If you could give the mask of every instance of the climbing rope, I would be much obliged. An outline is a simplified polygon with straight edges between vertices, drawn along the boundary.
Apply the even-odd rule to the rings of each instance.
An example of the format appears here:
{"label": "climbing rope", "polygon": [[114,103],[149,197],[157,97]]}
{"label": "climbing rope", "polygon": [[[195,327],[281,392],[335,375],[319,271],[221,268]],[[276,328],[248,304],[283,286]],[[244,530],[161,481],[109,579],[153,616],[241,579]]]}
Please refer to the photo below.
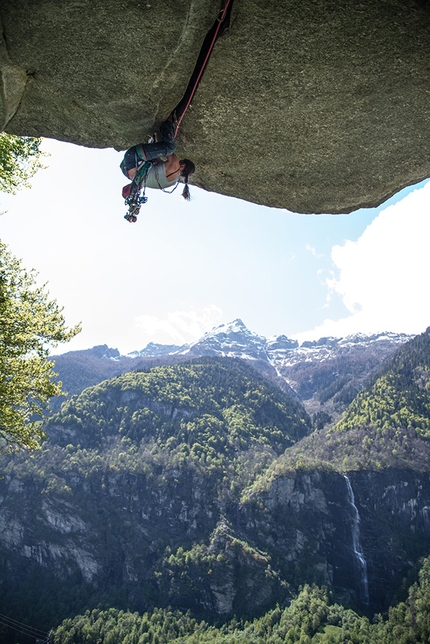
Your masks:
{"label": "climbing rope", "polygon": [[184,116],[188,109],[191,103],[196,91],[206,66],[209,60],[220,30],[222,24],[226,18],[229,6],[232,0],[226,0],[224,7],[221,11],[217,20],[217,25],[206,55],[201,66],[198,74],[185,107],[177,121],[175,133],[175,139]]}

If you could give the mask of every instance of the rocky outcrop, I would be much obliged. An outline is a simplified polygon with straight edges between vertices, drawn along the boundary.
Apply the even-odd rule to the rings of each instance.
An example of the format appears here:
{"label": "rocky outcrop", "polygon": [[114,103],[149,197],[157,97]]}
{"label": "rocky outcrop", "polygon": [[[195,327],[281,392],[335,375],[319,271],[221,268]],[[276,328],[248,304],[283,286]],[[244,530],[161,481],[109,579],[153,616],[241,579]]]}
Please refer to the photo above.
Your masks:
{"label": "rocky outcrop", "polygon": [[[400,189],[430,175],[429,148],[430,112],[427,60],[430,41],[430,9],[427,0],[344,1],[313,2],[234,0],[228,28],[217,42],[193,103],[183,122],[178,139],[178,152],[194,160],[198,169],[193,181],[206,189],[259,203],[306,213],[338,213],[379,204]],[[0,12],[3,36],[0,48],[0,66],[2,74],[1,125],[10,133],[52,137],[92,147],[125,148],[144,139],[182,99],[203,42],[222,5],[204,0],[169,0],[162,4],[147,2],[120,3],[101,0],[70,0],[67,4],[46,0],[40,2],[3,0]]]}
{"label": "rocky outcrop", "polygon": [[[337,472],[313,472],[275,477],[266,490],[255,491],[241,507],[238,516],[238,525],[246,531],[248,542],[269,554],[273,566],[285,581],[293,583],[304,576],[310,581],[331,586],[341,603],[351,603],[361,610],[371,607],[372,611],[384,610],[392,599],[394,593],[419,557],[427,554],[430,531],[430,480],[427,474],[419,475],[407,470],[388,470],[384,472],[351,472],[348,478]],[[357,566],[357,537],[364,566]],[[363,575],[366,575],[366,593],[363,592]],[[353,534],[359,526],[359,533]]]}
{"label": "rocky outcrop", "polygon": [[72,0],[66,4],[45,0],[36,5],[30,1],[20,3],[4,2],[0,11],[3,35],[3,59],[10,69],[20,72],[23,82],[13,84],[5,74],[2,79],[6,99],[3,104],[2,121],[8,132],[46,136],[93,147],[109,147],[125,148],[141,139],[147,130],[153,128],[155,121],[168,114],[181,97],[195,63],[195,56],[208,29],[217,15],[217,8],[208,3],[196,1],[164,1],[162,12],[156,3],[143,2],[129,3]]}
{"label": "rocky outcrop", "polygon": [[[297,472],[275,476],[269,484],[249,491],[240,504],[215,499],[212,487],[199,473],[188,468],[165,471],[157,477],[118,470],[115,465],[105,472],[97,471],[97,459],[93,460],[85,478],[67,470],[62,478],[55,477],[21,480],[8,474],[0,483],[0,562],[13,561],[13,578],[8,571],[3,573],[3,588],[7,589],[24,576],[27,566],[36,567],[38,578],[52,574],[66,587],[71,584],[77,571],[95,594],[111,592],[112,587],[121,588],[128,605],[142,610],[157,605],[204,611],[206,615],[252,615],[272,606],[278,601],[285,604],[300,584],[313,582],[333,588],[337,601],[371,613],[386,609],[393,596],[420,556],[427,555],[430,532],[430,483],[428,475],[396,470],[381,472],[351,472],[348,480],[340,473],[323,471]],[[359,554],[363,559],[363,565],[357,565]]]}

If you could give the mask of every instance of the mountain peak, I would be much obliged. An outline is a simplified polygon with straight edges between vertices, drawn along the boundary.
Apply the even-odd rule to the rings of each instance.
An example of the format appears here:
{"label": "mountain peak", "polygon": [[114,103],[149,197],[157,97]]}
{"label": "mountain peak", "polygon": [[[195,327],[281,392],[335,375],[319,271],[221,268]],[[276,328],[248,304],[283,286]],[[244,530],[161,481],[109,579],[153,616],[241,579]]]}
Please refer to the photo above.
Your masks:
{"label": "mountain peak", "polygon": [[167,345],[150,342],[144,349],[130,352],[127,356],[131,358],[152,357],[157,357],[171,354],[175,353],[181,349],[181,345]]}
{"label": "mountain peak", "polygon": [[[236,358],[251,362],[256,369],[277,383],[282,390],[291,388],[312,413],[322,413],[327,409],[326,418],[336,420],[374,370],[412,336],[390,332],[367,335],[359,333],[342,338],[328,337],[300,344],[283,334],[267,339],[249,330],[241,319],[237,318],[228,323],[220,325],[207,332],[196,342],[179,347],[175,345],[162,345],[151,342],[142,350],[119,357],[116,349],[109,349],[105,344],[82,353],[91,358],[84,381],[86,386],[135,368],[131,363],[139,358],[138,366],[153,364],[154,361],[168,364],[206,356]],[[82,378],[77,382],[72,368],[70,379],[65,372],[64,362],[68,355],[57,359],[57,368],[68,391],[75,393],[82,390]],[[82,372],[83,364],[81,359],[78,368]],[[70,360],[80,358],[71,354]]]}
{"label": "mountain peak", "polygon": [[249,330],[240,318],[228,323],[220,325],[214,328],[197,341],[185,347],[179,352],[180,354],[203,355],[217,355],[243,358],[253,360],[268,360],[266,348],[266,339]]}
{"label": "mountain peak", "polygon": [[118,349],[109,347],[105,344],[99,345],[94,346],[90,349],[88,349],[88,353],[98,358],[117,359],[121,356]]}
{"label": "mountain peak", "polygon": [[205,333],[204,337],[211,335],[224,334],[228,335],[232,333],[252,333],[246,326],[240,318],[238,318],[228,323],[224,323],[214,328],[210,331]]}

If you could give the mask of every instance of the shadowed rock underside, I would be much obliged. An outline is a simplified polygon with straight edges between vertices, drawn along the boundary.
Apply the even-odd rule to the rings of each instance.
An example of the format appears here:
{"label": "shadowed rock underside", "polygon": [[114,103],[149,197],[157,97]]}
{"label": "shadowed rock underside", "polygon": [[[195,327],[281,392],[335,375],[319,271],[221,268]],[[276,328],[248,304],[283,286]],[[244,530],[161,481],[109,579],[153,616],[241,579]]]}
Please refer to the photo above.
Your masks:
{"label": "shadowed rock underside", "polygon": [[[282,1],[234,0],[229,25],[217,42],[197,92],[178,133],[178,152],[194,160],[198,169],[193,182],[210,191],[302,213],[347,213],[363,206],[376,206],[404,187],[429,177],[430,85],[429,77],[430,7],[426,0],[324,0]],[[16,134],[51,137],[91,147],[112,147],[121,150],[145,139],[183,98],[205,37],[217,16],[222,4],[201,0],[166,0],[161,4],[138,0],[115,2],[108,0],[48,0],[15,2],[3,0],[0,10],[3,37],[0,46],[2,82],[1,124],[5,131]]]}

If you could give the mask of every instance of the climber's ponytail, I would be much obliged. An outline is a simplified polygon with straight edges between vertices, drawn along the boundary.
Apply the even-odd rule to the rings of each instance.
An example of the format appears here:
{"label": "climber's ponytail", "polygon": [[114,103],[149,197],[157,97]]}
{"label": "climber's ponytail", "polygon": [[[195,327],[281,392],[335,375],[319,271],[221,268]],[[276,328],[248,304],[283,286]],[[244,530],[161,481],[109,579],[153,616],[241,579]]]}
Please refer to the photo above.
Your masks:
{"label": "climber's ponytail", "polygon": [[185,186],[182,193],[182,197],[187,201],[191,201],[191,197],[189,187],[187,181],[188,179],[186,178],[185,182]]}
{"label": "climber's ponytail", "polygon": [[185,179],[184,180],[185,185],[182,194],[183,198],[187,201],[191,201],[191,197],[188,182],[189,175],[193,174],[195,171],[195,166],[193,162],[187,159],[182,159],[180,162],[183,167],[181,172],[181,176]]}

